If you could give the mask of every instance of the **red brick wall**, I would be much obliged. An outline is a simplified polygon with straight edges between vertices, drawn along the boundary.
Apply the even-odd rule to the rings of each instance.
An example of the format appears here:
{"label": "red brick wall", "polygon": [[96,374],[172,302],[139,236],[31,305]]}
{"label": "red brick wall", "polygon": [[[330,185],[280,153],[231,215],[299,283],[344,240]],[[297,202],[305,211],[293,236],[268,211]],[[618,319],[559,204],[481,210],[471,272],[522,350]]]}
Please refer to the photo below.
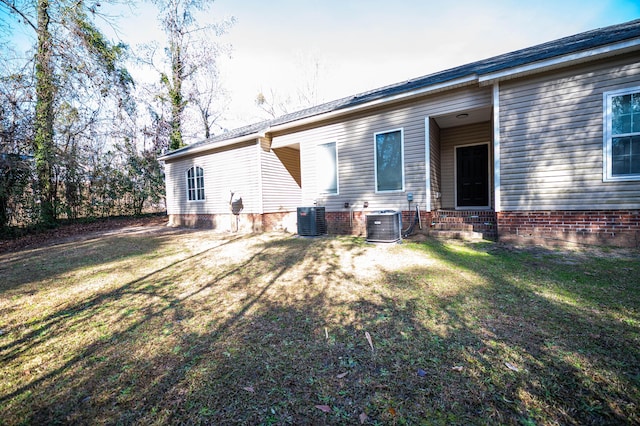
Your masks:
{"label": "red brick wall", "polygon": [[[297,233],[296,218],[296,212],[282,212],[280,213],[250,214],[240,214],[236,223],[235,217],[229,214],[219,215],[192,214],[174,215],[169,215],[169,225],[199,228],[213,229],[223,232],[234,232],[238,230],[244,232],[283,231]],[[354,211],[351,220],[349,211],[342,212],[325,212],[329,234],[366,236],[366,215],[373,212],[358,212]],[[415,211],[402,211],[402,226],[405,230],[413,222],[415,215]],[[424,232],[428,231],[432,219],[431,212],[421,211],[421,218]]]}
{"label": "red brick wall", "polygon": [[[350,219],[350,211],[342,212],[326,212],[325,215],[327,221],[328,233],[330,234],[366,236],[366,215],[374,212],[354,211],[352,219]],[[402,211],[402,226],[404,230],[413,222],[415,215],[415,211]],[[420,211],[420,214],[422,222],[423,230],[428,230],[431,220],[431,212]]]}
{"label": "red brick wall", "polygon": [[262,215],[262,222],[263,230],[267,232],[272,231],[282,231],[294,233],[297,232],[297,212],[288,212],[266,213]]}
{"label": "red brick wall", "polygon": [[508,241],[539,243],[568,243],[609,245],[629,247],[640,247],[640,211],[634,210],[623,210],[619,211],[571,211],[497,212],[497,216],[499,240]]}
{"label": "red brick wall", "polygon": [[230,214],[185,214],[177,215],[173,214],[169,216],[169,226],[180,226],[196,228],[213,229],[222,232],[262,232],[263,228],[262,218],[262,214],[241,214],[237,216]]}

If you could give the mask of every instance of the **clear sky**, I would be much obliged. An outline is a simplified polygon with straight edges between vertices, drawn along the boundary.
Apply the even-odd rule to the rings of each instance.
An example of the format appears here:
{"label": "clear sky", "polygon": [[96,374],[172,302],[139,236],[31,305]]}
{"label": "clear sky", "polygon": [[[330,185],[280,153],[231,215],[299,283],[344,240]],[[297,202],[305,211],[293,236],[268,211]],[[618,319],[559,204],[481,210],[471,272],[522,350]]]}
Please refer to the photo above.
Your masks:
{"label": "clear sky", "polygon": [[[234,46],[232,57],[223,61],[223,82],[233,98],[225,126],[236,127],[260,119],[254,103],[257,92],[272,90],[286,94],[305,82],[310,71],[310,64],[317,60],[321,66],[319,87],[322,100],[327,101],[460,65],[584,31],[640,18],[640,0],[483,0],[455,0],[451,1],[415,0],[217,0],[201,21],[215,21],[234,16],[238,21],[221,40]],[[131,12],[124,12],[128,17],[119,21],[120,37],[131,46],[162,37],[153,6],[140,2]]]}

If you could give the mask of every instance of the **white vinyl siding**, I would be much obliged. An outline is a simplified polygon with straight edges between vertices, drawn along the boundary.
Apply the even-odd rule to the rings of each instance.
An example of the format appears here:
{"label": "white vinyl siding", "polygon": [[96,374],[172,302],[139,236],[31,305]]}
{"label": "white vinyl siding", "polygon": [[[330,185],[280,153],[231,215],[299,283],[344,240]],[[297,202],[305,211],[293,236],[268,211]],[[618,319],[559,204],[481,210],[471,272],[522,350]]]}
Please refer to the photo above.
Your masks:
{"label": "white vinyl siding", "polygon": [[374,134],[374,148],[375,184],[376,192],[404,191],[404,144],[403,129],[394,130]]}
{"label": "white vinyl siding", "polygon": [[640,63],[637,56],[626,56],[618,59],[537,76],[502,82],[500,86],[500,144],[501,202],[503,211],[534,210],[635,209],[640,208],[640,186],[635,182],[603,182],[603,93],[640,85]]}
{"label": "white vinyl siding", "polygon": [[[375,175],[373,134],[393,129],[404,129],[404,189],[414,194],[414,201],[424,206],[426,202],[425,167],[425,117],[441,115],[461,110],[479,108],[491,104],[491,88],[463,88],[394,106],[390,106],[336,120],[312,129],[301,130],[295,133],[275,136],[271,147],[281,147],[296,144],[300,146],[302,194],[302,205],[311,205],[315,202],[331,211],[345,210],[344,204],[348,202],[350,206],[359,211],[364,209],[364,202],[368,203],[367,210],[394,209],[407,209],[406,192],[375,193]],[[338,196],[318,194],[316,181],[318,174],[315,152],[316,145],[324,141],[336,141],[339,148],[338,174],[340,192]]]}
{"label": "white vinyl siding", "polygon": [[627,180],[640,180],[640,87],[626,89],[604,93],[604,141],[603,145],[604,153],[604,181]]}
{"label": "white vinyl siding", "polygon": [[268,147],[261,148],[262,170],[263,212],[268,213],[291,211],[295,211],[296,207],[300,206],[301,200],[301,189],[297,181],[300,171],[300,164],[299,153],[296,149],[288,148],[281,148],[277,150],[269,150]]}
{"label": "white vinyl siding", "polygon": [[[230,197],[233,190],[235,198],[241,198],[244,206],[242,213],[261,213],[261,195],[259,189],[258,147],[256,141],[218,149],[192,157],[182,158],[173,161],[167,161],[165,169],[167,192],[167,214],[230,214]],[[187,169],[196,166],[202,167],[204,175],[204,191],[207,197],[204,201],[195,203],[187,201]]]}

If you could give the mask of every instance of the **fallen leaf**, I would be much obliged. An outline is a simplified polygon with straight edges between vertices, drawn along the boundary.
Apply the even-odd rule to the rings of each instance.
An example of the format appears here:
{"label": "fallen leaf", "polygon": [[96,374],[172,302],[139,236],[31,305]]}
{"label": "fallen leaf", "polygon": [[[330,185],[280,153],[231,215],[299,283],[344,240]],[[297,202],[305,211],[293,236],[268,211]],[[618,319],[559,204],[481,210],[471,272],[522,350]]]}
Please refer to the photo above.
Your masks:
{"label": "fallen leaf", "polygon": [[371,334],[370,336],[369,332],[365,332],[365,336],[371,348],[372,352],[374,351],[374,347],[372,341]]}
{"label": "fallen leaf", "polygon": [[331,412],[331,408],[327,405],[316,405],[315,407],[320,410],[326,413],[330,413]]}
{"label": "fallen leaf", "polygon": [[338,374],[336,377],[340,379],[341,379],[347,376],[348,374],[348,372],[343,372],[345,373]]}
{"label": "fallen leaf", "polygon": [[246,386],[248,387],[243,387],[243,389],[249,392],[254,393],[255,391],[253,387],[251,386]]}
{"label": "fallen leaf", "polygon": [[360,423],[363,424],[368,421],[368,417],[364,412],[359,415],[359,417]]}
{"label": "fallen leaf", "polygon": [[418,376],[423,377],[425,377],[427,373],[426,372],[426,371],[422,369],[418,369],[417,372]]}
{"label": "fallen leaf", "polygon": [[392,416],[396,416],[396,410],[392,407],[391,406],[388,410],[389,412]]}
{"label": "fallen leaf", "polygon": [[478,353],[483,354],[488,350],[488,347],[484,347],[480,349],[479,348]]}
{"label": "fallen leaf", "polygon": [[453,372],[454,371],[461,372],[465,369],[464,368],[463,366],[456,366],[452,367]]}
{"label": "fallen leaf", "polygon": [[508,362],[505,362],[505,366],[511,370],[516,371],[514,372],[519,372],[519,368],[518,368],[514,365]]}

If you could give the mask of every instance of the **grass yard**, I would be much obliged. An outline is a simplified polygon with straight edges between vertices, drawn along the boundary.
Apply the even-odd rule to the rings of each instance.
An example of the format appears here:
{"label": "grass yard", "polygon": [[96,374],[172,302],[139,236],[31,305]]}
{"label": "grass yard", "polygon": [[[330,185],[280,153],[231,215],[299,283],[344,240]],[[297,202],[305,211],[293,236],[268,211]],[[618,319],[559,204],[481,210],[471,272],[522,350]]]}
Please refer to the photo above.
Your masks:
{"label": "grass yard", "polygon": [[160,228],[134,227],[49,246],[0,254],[0,424],[175,424],[184,423],[273,425],[299,424],[640,424],[640,253],[631,250],[565,251],[515,248],[491,243],[428,242],[374,246],[354,237],[308,239],[276,234],[242,236]]}

